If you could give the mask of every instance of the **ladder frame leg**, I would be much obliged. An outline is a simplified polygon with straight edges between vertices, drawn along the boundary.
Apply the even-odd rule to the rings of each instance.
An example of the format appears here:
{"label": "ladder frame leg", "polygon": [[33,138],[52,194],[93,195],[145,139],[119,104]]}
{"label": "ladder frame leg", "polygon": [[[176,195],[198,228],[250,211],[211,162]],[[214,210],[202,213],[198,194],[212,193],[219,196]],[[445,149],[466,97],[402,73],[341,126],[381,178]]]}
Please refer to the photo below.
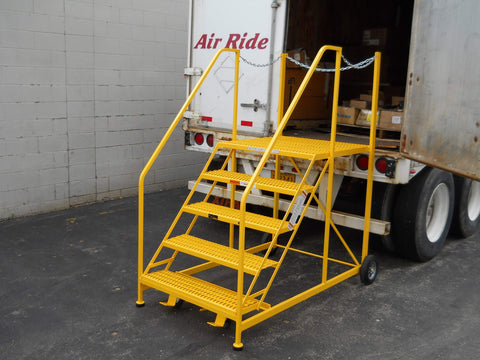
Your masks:
{"label": "ladder frame leg", "polygon": [[236,322],[235,341],[233,344],[233,349],[237,351],[239,351],[243,350],[243,343],[241,342],[242,326],[241,315],[240,317],[240,321],[237,320]]}

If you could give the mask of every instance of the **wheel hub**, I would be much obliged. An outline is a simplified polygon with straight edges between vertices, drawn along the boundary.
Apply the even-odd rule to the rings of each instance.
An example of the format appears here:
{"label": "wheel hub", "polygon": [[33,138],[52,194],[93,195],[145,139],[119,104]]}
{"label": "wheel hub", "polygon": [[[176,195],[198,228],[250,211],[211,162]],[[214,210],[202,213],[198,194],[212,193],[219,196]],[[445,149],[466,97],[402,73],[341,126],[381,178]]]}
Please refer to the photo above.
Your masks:
{"label": "wheel hub", "polygon": [[426,216],[426,227],[427,239],[432,243],[438,242],[445,228],[447,222],[449,211],[449,189],[445,183],[441,183],[433,191],[428,204]]}
{"label": "wheel hub", "polygon": [[480,215],[480,182],[474,181],[472,181],[471,186],[469,192],[468,199],[467,212],[469,220],[473,222],[477,220],[477,219]]}

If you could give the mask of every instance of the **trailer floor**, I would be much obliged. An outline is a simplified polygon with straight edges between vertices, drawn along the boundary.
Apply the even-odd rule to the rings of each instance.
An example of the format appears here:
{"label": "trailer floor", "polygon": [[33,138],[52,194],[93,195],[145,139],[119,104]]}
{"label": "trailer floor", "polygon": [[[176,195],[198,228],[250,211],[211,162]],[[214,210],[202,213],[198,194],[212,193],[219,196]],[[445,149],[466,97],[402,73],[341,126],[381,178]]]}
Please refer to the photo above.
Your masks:
{"label": "trailer floor", "polygon": [[[146,307],[136,309],[136,235],[137,231],[136,198],[128,198],[46,214],[0,222],[0,358],[6,359],[334,359],[475,359],[480,351],[480,340],[478,334],[480,327],[480,236],[462,240],[450,239],[442,253],[428,264],[415,263],[377,251],[381,266],[378,280],[370,286],[363,286],[356,276],[248,330],[243,333],[244,352],[233,352],[234,326],[229,329],[212,328],[205,322],[213,320],[213,315],[188,304],[175,311],[157,304],[167,299],[164,294],[151,290],[145,293]],[[171,222],[187,193],[185,188],[146,195],[146,254],[151,253]],[[286,262],[287,276],[282,278],[280,286],[301,287],[318,269],[305,263]],[[307,221],[297,240],[303,246],[316,246],[322,233],[315,221]],[[204,227],[205,233],[220,232],[221,225]],[[360,245],[361,233],[353,232]]]}

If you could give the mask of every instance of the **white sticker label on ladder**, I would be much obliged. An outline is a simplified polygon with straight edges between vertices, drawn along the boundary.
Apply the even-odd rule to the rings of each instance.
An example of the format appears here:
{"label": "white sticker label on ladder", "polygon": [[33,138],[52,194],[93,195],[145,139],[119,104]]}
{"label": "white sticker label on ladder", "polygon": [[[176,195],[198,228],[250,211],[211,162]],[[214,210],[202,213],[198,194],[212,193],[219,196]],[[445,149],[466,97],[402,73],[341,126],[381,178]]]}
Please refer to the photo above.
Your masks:
{"label": "white sticker label on ladder", "polygon": [[289,230],[293,230],[294,227],[298,221],[299,218],[302,212],[304,203],[307,196],[308,195],[306,191],[304,190],[297,198],[287,226]]}

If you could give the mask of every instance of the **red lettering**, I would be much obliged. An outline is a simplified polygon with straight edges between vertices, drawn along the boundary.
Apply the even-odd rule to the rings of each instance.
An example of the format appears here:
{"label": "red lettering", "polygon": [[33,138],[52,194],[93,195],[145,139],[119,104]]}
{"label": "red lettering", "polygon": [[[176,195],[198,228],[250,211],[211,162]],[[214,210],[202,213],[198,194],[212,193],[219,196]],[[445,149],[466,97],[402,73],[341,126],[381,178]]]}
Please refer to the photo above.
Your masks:
{"label": "red lettering", "polygon": [[[226,48],[239,49],[266,49],[268,44],[269,40],[268,38],[260,38],[260,33],[256,33],[253,37],[248,38],[248,33],[246,32],[242,34],[236,33],[230,34],[227,41],[225,45]],[[217,49],[218,47],[222,47],[222,38],[215,37],[215,33],[211,33],[209,36],[206,34],[202,34],[197,42],[194,47],[194,49]]]}
{"label": "red lettering", "polygon": [[258,49],[265,49],[268,42],[268,38],[263,38],[259,41],[258,45]]}
{"label": "red lettering", "polygon": [[205,49],[206,46],[207,36],[206,34],[203,34],[200,38],[196,45],[195,44],[194,49],[196,49],[200,46],[201,49]]}
{"label": "red lettering", "polygon": [[240,38],[241,37],[240,34],[230,34],[225,47],[228,48],[237,49],[237,42]]}
{"label": "red lettering", "polygon": [[244,33],[243,37],[240,42],[239,49],[243,49],[244,47],[244,45],[245,39],[248,34],[246,33]]}
{"label": "red lettering", "polygon": [[258,33],[256,33],[254,37],[250,39],[246,42],[245,47],[247,49],[255,49],[256,43],[258,39],[260,34]]}
{"label": "red lettering", "polygon": [[216,49],[218,45],[222,40],[222,38],[218,38],[216,39],[215,40],[215,44],[214,42],[213,48]]}
{"label": "red lettering", "polygon": [[211,49],[212,47],[212,41],[214,40],[213,38],[215,34],[213,32],[210,36],[210,39],[208,40],[207,49]]}

